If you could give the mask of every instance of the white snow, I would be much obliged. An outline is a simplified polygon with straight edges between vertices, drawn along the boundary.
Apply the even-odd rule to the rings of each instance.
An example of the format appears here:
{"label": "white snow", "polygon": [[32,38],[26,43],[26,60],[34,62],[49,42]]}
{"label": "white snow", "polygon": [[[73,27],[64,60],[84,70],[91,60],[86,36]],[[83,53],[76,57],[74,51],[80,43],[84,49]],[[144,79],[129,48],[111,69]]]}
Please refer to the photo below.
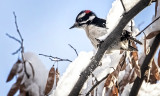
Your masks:
{"label": "white snow", "polygon": [[[71,90],[78,79],[80,75],[81,72],[86,68],[90,61],[93,55],[93,52],[80,52],[79,56],[69,65],[66,71],[60,79],[58,83],[58,85],[52,96],[67,96]],[[118,63],[115,62],[119,62],[119,60],[121,56],[122,55],[116,55],[120,53],[119,52],[118,50],[117,52],[110,55],[108,55],[104,56],[103,60],[102,61],[102,66],[99,66],[93,73],[95,77],[99,80],[100,80],[104,77],[109,73],[113,71],[113,69],[114,67],[115,69]],[[84,85],[81,91],[81,94],[85,94],[89,91],[92,86],[92,80],[94,81],[95,80],[93,76],[93,79],[92,78],[92,76],[90,76]],[[98,96],[102,96],[102,91],[104,87],[104,82],[103,82],[96,88],[98,88],[98,92],[97,90]],[[114,61],[113,59],[114,57]],[[111,68],[112,66],[113,68]]]}
{"label": "white snow", "polygon": [[[44,65],[38,57],[38,56],[31,52],[28,52],[24,53],[24,58],[26,62],[26,70],[30,77],[29,76],[29,80],[26,75],[26,73],[25,75],[23,70],[20,74],[22,74],[23,71],[24,76],[22,81],[21,84],[24,83],[26,87],[26,91],[28,91],[32,94],[30,95],[37,96],[44,96],[44,92],[48,76],[48,72],[49,72],[45,67]],[[31,63],[33,67],[35,75],[34,74],[34,79],[33,76],[33,72],[29,63]]]}
{"label": "white snow", "polygon": [[79,54],[78,58],[74,59],[76,60],[74,61],[70,64],[66,70],[66,71],[60,79],[57,86],[56,90],[55,90],[53,95],[51,96],[67,96],[71,90],[78,79],[80,75],[80,74],[86,67],[89,63],[93,55],[93,52],[85,53],[87,52],[83,52],[79,53]]}
{"label": "white snow", "polygon": [[[103,36],[102,36],[97,39],[102,40],[103,40],[108,37],[108,36],[113,30],[117,25],[123,16],[124,12],[125,13],[122,5],[120,1],[121,0],[116,0],[112,3],[112,7],[109,12],[106,19],[106,24],[107,28],[109,28],[107,31],[109,32]],[[133,6],[137,4],[140,0],[122,0],[124,4],[126,11],[126,12],[130,10]]]}

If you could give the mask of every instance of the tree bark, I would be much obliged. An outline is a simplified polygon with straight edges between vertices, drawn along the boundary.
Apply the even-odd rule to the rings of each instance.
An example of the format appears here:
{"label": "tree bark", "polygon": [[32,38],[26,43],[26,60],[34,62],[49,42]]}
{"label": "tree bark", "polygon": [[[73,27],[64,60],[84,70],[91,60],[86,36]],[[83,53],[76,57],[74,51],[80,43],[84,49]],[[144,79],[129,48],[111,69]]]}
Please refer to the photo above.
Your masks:
{"label": "tree bark", "polygon": [[78,80],[69,94],[69,96],[78,96],[80,92],[82,87],[83,87],[83,85],[93,71],[98,67],[99,63],[103,56],[103,55],[108,48],[118,42],[119,39],[121,35],[122,31],[128,22],[142,10],[149,5],[150,1],[151,0],[140,0],[133,8],[126,13],[125,13],[120,21],[115,28],[108,37],[104,41],[101,45],[93,59],[92,59],[90,63],[82,73],[81,71],[80,78],[79,76]]}
{"label": "tree bark", "polygon": [[135,80],[131,90],[129,96],[137,96],[137,95],[142,84],[145,77],[145,73],[147,69],[148,71],[149,67],[148,65],[151,63],[153,57],[155,54],[157,49],[158,49],[160,42],[160,34],[158,34],[155,38],[150,49],[150,52],[149,53],[145,58],[141,67],[141,78],[137,77],[136,80]]}

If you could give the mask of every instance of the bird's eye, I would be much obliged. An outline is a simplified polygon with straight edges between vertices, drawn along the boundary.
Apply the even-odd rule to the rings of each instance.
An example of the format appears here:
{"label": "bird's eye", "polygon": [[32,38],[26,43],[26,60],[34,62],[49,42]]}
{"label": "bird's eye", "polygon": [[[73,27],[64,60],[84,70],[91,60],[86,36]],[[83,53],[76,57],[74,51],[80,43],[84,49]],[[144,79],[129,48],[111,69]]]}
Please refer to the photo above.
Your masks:
{"label": "bird's eye", "polygon": [[82,18],[78,20],[80,21],[78,22],[82,22]]}

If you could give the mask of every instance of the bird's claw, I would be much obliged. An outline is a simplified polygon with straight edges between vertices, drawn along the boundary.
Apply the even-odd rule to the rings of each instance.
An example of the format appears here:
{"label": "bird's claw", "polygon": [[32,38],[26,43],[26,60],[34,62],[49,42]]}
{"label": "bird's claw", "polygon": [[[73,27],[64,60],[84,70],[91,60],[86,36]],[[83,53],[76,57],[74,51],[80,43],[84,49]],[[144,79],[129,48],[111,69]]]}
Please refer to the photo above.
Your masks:
{"label": "bird's claw", "polygon": [[94,38],[97,40],[98,44],[97,43],[97,48],[100,48],[102,43],[105,41],[101,40],[98,40],[100,39]]}

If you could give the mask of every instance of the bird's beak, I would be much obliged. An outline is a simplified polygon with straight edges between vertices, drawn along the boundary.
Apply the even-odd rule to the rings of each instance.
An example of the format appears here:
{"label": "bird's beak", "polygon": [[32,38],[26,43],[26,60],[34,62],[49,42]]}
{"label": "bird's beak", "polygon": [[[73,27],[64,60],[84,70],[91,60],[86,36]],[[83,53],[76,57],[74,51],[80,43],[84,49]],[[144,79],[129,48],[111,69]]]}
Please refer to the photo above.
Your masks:
{"label": "bird's beak", "polygon": [[76,21],[73,26],[68,29],[71,29],[77,27],[78,27],[78,23]]}

